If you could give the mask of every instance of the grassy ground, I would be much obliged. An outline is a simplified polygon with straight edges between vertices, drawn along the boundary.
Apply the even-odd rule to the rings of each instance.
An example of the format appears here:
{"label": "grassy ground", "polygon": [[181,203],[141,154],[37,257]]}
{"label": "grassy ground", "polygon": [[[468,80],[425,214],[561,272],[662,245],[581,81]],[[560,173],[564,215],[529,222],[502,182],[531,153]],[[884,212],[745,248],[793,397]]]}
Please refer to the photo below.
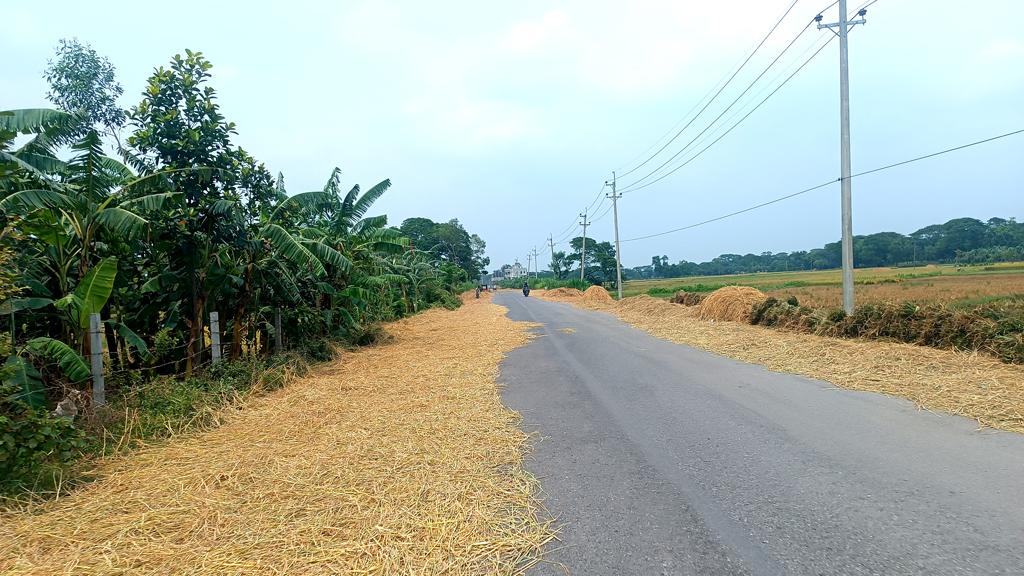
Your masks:
{"label": "grassy ground", "polygon": [[[872,268],[855,270],[855,280],[858,303],[911,301],[956,304],[980,304],[1014,295],[1024,295],[1024,262],[974,266],[933,265],[907,268]],[[822,271],[759,273],[753,274],[628,281],[624,286],[624,296],[646,295],[667,298],[679,290],[710,292],[724,285],[743,285],[755,287],[775,297],[795,295],[801,304],[814,308],[841,307],[841,270]]]}

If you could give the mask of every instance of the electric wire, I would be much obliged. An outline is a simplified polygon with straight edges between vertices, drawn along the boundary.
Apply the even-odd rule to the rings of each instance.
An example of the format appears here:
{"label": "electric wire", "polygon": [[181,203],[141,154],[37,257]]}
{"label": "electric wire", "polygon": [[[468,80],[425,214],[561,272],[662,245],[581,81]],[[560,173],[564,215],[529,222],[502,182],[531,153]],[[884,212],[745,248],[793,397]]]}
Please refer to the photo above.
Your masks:
{"label": "electric wire", "polygon": [[716,91],[714,95],[700,110],[693,118],[656,152],[645,160],[640,164],[620,175],[624,177],[638,170],[659,155],[696,121],[729,85],[757,53],[792,10],[799,0],[794,0],[781,17],[777,20],[775,24],[742,63],[739,67],[720,88]]}
{"label": "electric wire", "polygon": [[[840,177],[820,184],[736,211],[689,225],[657,233],[621,240],[621,242],[629,242],[658,237],[694,228],[742,214],[820,189],[841,181]],[[1024,133],[1024,129],[1019,129],[994,136],[935,152],[860,172],[851,175],[850,179],[886,170],[938,156]]]}
{"label": "electric wire", "polygon": [[695,160],[736,128],[764,104],[793,78],[817,56],[823,50],[835,39],[831,37],[823,44],[806,60],[795,70],[778,86],[773,90],[753,108],[727,130],[698,152],[696,154],[674,168],[655,179],[644,184],[621,191],[625,194],[637,191],[655,184],[663,180]]}
{"label": "electric wire", "polygon": [[704,134],[710,129],[752,89],[771,69],[807,31],[814,22],[812,18],[786,46],[731,103],[696,136],[681,149],[667,160],[646,175],[626,185],[626,189],[621,192],[625,193],[635,186],[653,176],[685,152]]}

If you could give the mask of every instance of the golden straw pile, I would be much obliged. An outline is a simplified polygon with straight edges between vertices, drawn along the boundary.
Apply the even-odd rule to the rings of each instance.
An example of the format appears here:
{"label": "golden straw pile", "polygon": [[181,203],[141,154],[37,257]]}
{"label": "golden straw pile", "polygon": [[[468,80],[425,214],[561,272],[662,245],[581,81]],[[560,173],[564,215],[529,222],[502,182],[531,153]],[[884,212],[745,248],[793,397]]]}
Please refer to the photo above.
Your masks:
{"label": "golden straw pile", "polygon": [[976,419],[981,425],[1024,433],[1024,366],[1006,364],[983,354],[954,352],[909,344],[863,340],[831,338],[772,329],[736,322],[707,322],[696,318],[696,308],[663,302],[655,305],[648,296],[637,296],[601,305],[578,300],[563,300],[578,306],[613,313],[626,322],[657,337],[764,366],[775,371],[801,374],[845,388],[882,393],[909,399],[925,409],[943,411]]}
{"label": "golden straw pile", "polygon": [[603,287],[594,285],[589,287],[586,291],[583,292],[583,299],[589,302],[604,303],[610,303],[614,301],[610,294]]}
{"label": "golden straw pile", "polygon": [[0,574],[444,574],[519,573],[535,561],[538,548],[553,537],[548,525],[538,519],[535,482],[521,467],[527,437],[516,428],[517,415],[501,406],[495,382],[503,355],[528,340],[524,325],[507,320],[504,309],[484,299],[470,300],[457,312],[431,311],[389,326],[395,342],[353,353],[274,394],[248,403],[216,430],[156,446],[100,466],[101,479],[57,501],[0,515]]}
{"label": "golden straw pile", "polygon": [[720,320],[738,322],[745,322],[749,320],[752,307],[766,298],[764,294],[756,288],[744,286],[726,286],[716,290],[703,299],[699,305],[699,318],[703,320]]}

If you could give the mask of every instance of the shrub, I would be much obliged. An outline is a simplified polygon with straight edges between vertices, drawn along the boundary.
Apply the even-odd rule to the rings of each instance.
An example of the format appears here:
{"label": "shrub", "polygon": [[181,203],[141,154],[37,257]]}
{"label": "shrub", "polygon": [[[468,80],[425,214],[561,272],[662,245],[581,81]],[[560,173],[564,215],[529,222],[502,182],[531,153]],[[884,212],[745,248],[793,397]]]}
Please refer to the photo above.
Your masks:
{"label": "shrub", "polygon": [[53,416],[46,411],[33,408],[17,399],[15,387],[8,385],[0,385],[0,492],[7,493],[28,489],[35,492],[52,490],[64,475],[64,469],[78,458],[85,446],[82,432],[74,426],[70,419]]}

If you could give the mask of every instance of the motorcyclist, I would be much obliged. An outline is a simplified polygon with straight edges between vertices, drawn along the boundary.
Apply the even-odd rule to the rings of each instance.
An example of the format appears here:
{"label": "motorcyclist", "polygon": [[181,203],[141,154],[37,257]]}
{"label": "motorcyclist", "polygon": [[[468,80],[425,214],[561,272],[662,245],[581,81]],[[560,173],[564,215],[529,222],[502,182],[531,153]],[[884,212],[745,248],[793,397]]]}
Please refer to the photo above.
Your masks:
{"label": "motorcyclist", "polygon": [[524,296],[527,297],[529,296],[530,288],[528,282],[529,281],[524,281],[524,283],[522,289]]}

